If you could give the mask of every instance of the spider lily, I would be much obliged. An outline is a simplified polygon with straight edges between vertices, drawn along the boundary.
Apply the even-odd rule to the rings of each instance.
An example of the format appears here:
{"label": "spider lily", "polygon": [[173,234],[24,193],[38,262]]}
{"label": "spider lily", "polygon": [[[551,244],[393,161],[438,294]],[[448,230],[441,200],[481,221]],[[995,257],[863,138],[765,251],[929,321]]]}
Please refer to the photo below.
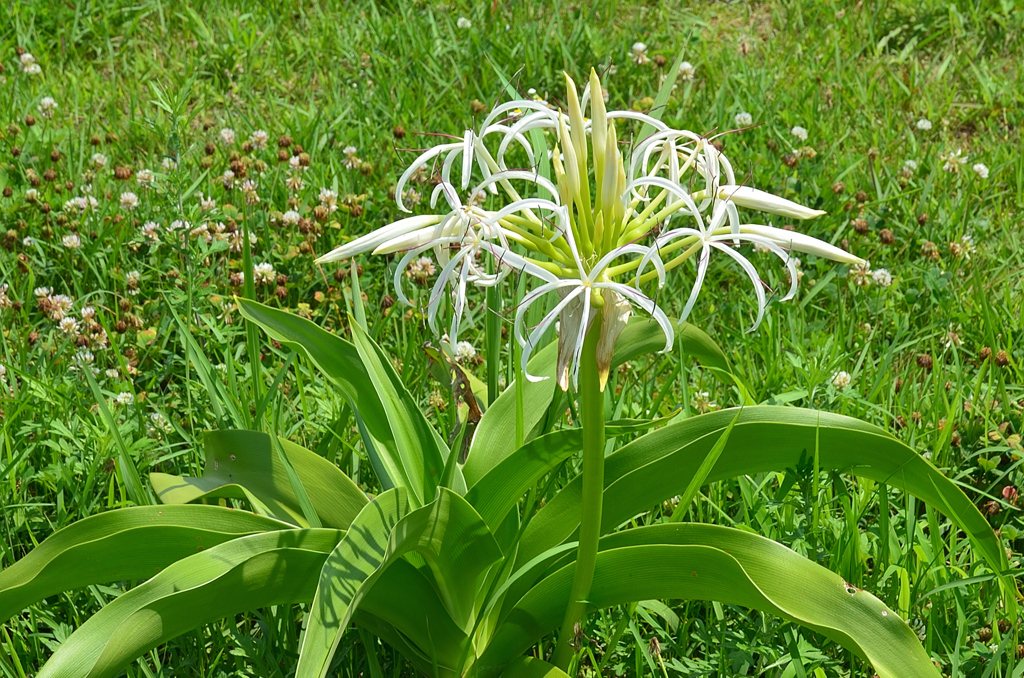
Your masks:
{"label": "spider lily", "polygon": [[[673,343],[673,327],[653,297],[641,291],[657,278],[657,290],[664,285],[666,273],[690,260],[695,266],[694,280],[679,321],[689,317],[702,288],[713,251],[736,261],[753,283],[758,309],[753,328],[760,324],[768,301],[755,267],[736,247],[750,243],[762,246],[780,258],[790,271],[790,287],[784,299],[794,296],[798,277],[791,251],[811,253],[845,263],[858,264],[862,260],[811,236],[767,226],[743,223],[738,209],[752,209],[796,219],[811,219],[824,213],[737,182],[731,163],[703,135],[672,128],[645,113],[606,110],[599,79],[593,71],[581,98],[568,75],[565,113],[537,101],[517,100],[498,105],[484,121],[479,135],[468,130],[461,139],[421,152],[400,178],[395,193],[399,208],[406,212],[400,191],[413,174],[431,163],[440,164],[440,180],[430,200],[433,208],[443,195],[450,209],[447,214],[408,217],[342,246],[318,260],[332,261],[364,252],[403,253],[393,280],[399,299],[409,302],[401,284],[406,267],[419,255],[432,248],[442,267],[427,304],[428,320],[435,332],[442,300],[453,297],[450,337],[456,337],[466,307],[468,286],[497,286],[513,269],[539,280],[516,309],[514,326],[524,369],[537,343],[556,320],[560,320],[557,378],[563,390],[577,382],[584,339],[597,317],[601,316],[596,358],[603,391],[615,341],[636,308],[653,318],[666,334],[666,351]],[[527,140],[538,130],[558,140],[551,152],[554,183],[530,169],[509,168],[509,155],[520,157],[529,168],[540,151]],[[655,130],[624,157],[618,137],[617,122],[643,122]],[[530,331],[525,328],[527,311],[540,299],[552,292],[560,296],[554,307]],[[481,206],[503,192],[507,202],[494,211]],[[475,168],[481,177],[465,203],[457,195],[472,185]],[[479,258],[492,257],[493,267],[486,270]],[[589,120],[582,114],[589,105]],[[452,175],[461,166],[461,177]]]}

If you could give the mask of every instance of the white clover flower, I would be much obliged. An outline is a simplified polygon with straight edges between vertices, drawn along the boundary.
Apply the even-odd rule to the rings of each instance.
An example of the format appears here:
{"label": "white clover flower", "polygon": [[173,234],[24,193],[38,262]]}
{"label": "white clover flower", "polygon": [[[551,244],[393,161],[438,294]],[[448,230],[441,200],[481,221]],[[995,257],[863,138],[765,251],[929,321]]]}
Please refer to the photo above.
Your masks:
{"label": "white clover flower", "polygon": [[957,173],[960,171],[960,167],[968,162],[968,156],[962,155],[962,150],[958,149],[947,154],[942,158],[944,159],[943,170],[950,173]]}
{"label": "white clover flower", "polygon": [[982,179],[987,179],[989,176],[989,170],[987,166],[981,163],[973,164],[972,170]]}
{"label": "white clover flower", "polygon": [[126,276],[126,283],[128,287],[129,294],[133,295],[138,293],[138,288],[141,278],[141,273],[137,270],[132,270]]}
{"label": "white clover flower", "polygon": [[70,316],[66,316],[59,320],[58,326],[61,331],[62,332],[67,335],[77,334],[79,329],[79,324],[77,320]]}
{"label": "white clover flower", "polygon": [[837,371],[831,377],[830,382],[834,387],[841,391],[849,387],[852,381],[851,376],[847,371]]}
{"label": "white clover flower", "polygon": [[33,203],[37,202],[39,199],[39,193],[37,189],[33,188],[26,189],[25,198],[26,202]]}
{"label": "white clover flower", "polygon": [[[346,159],[342,162],[347,169],[358,169],[362,163],[361,159],[356,156],[357,150],[355,146],[349,145],[343,149],[343,153]],[[295,164],[298,165],[298,158],[294,156]]]}
{"label": "white clover flower", "polygon": [[251,205],[260,203],[260,198],[257,192],[257,185],[252,179],[245,179],[240,186],[246,204]]}
{"label": "white clover flower", "polygon": [[108,162],[108,158],[101,153],[94,153],[91,158],[91,161],[94,166],[101,169],[107,166]]}
{"label": "white clover flower", "polygon": [[850,279],[854,285],[862,287],[869,287],[873,282],[872,273],[869,262],[863,262],[853,266],[850,271]]}
{"label": "white clover flower", "polygon": [[734,121],[737,127],[748,127],[753,124],[753,120],[752,115],[748,112],[742,112],[735,115]]}
{"label": "white clover flower", "polygon": [[272,264],[265,262],[254,265],[254,278],[256,283],[266,285],[272,284],[275,280],[276,275],[275,270]]}
{"label": "white clover flower", "polygon": [[707,391],[702,390],[695,392],[691,399],[691,405],[698,413],[702,414],[719,409],[717,403],[711,399],[710,393]]}
{"label": "white clover flower", "polygon": [[140,232],[143,238],[155,242],[159,240],[159,226],[156,222],[150,221],[146,221],[140,228]]}
{"label": "white clover flower", "polygon": [[38,287],[34,289],[34,295],[38,298],[43,297],[47,297],[51,295],[53,291],[51,287]]}
{"label": "white clover flower", "polygon": [[169,433],[173,431],[173,427],[167,417],[161,413],[157,412],[154,412],[149,415],[149,425],[154,433]]}
{"label": "white clover flower", "polygon": [[200,204],[200,209],[203,211],[211,211],[215,209],[217,205],[216,201],[213,197],[205,196],[199,192],[198,197]]}
{"label": "white clover flower", "polygon": [[795,137],[802,142],[807,140],[808,137],[808,133],[807,129],[801,126],[794,126],[790,131],[791,135]]}
{"label": "white clover flower", "polygon": [[19,56],[20,68],[22,72],[31,75],[37,75],[41,73],[41,68],[32,54],[26,52]]}
{"label": "white clover flower", "polygon": [[0,309],[6,308],[10,308],[12,304],[7,294],[9,287],[8,283],[0,284]]}
{"label": "white clover flower", "polygon": [[631,46],[632,60],[638,65],[643,65],[649,62],[649,59],[647,55],[647,46],[642,42],[637,41]]}
{"label": "white clover flower", "polygon": [[141,169],[136,174],[136,179],[137,183],[143,186],[151,185],[155,180],[155,175],[150,169]]}
{"label": "white clover flower", "polygon": [[129,392],[120,392],[114,399],[115,404],[121,406],[130,406],[133,404],[135,399],[133,394]]}
{"label": "white clover flower", "polygon": [[120,375],[119,371],[114,368],[108,368],[104,373],[108,379],[118,379]]}
{"label": "white clover flower", "polygon": [[259,150],[265,149],[269,140],[269,135],[265,130],[257,129],[249,136],[249,142],[254,149]]}
{"label": "white clover flower", "polygon": [[121,194],[119,200],[121,207],[126,210],[131,211],[135,210],[138,206],[139,202],[138,196],[132,192],[128,191]]}
{"label": "white clover flower", "polygon": [[932,129],[932,125],[931,121],[925,118],[920,118],[916,123],[916,128],[923,131],[927,131]]}
{"label": "white clover flower", "polygon": [[873,282],[883,288],[888,287],[892,284],[892,277],[889,271],[885,269],[878,269],[871,272]]}
{"label": "white clover flower", "polygon": [[916,171],[918,167],[918,163],[912,159],[906,159],[902,167],[910,173],[912,173]]}
{"label": "white clover flower", "polygon": [[464,16],[458,18],[457,23],[457,27],[462,30],[467,30],[472,28],[472,21]]}
{"label": "white clover flower", "polygon": [[338,193],[328,188],[321,188],[319,194],[319,203],[323,206],[331,213],[335,212],[338,208],[337,202],[338,200]]}
{"label": "white clover flower", "polygon": [[81,367],[92,364],[95,359],[94,353],[83,347],[78,349],[72,359],[72,362],[77,366]]}
{"label": "white clover flower", "polygon": [[234,130],[230,128],[225,127],[220,130],[219,134],[219,138],[222,144],[230,146],[234,144],[236,139],[236,135]]}
{"label": "white clover flower", "polygon": [[38,109],[42,117],[47,119],[52,118],[58,106],[55,100],[51,97],[43,97],[38,105]]}
{"label": "white clover flower", "polygon": [[235,173],[231,170],[225,170],[225,171],[221,178],[221,181],[224,187],[229,190],[234,187],[235,179]]}
{"label": "white clover flower", "polygon": [[6,378],[7,367],[2,364],[0,364],[0,384],[7,384]]}
{"label": "white clover flower", "polygon": [[679,79],[686,81],[692,81],[695,76],[695,66],[687,61],[683,61],[680,65],[678,75]]}
{"label": "white clover flower", "polygon": [[77,249],[81,247],[81,240],[79,235],[74,233],[63,236],[62,243],[65,248],[72,249]]}
{"label": "white clover flower", "polygon": [[459,341],[454,347],[455,360],[460,363],[465,363],[475,359],[477,352],[471,343],[467,341]]}
{"label": "white clover flower", "polygon": [[32,236],[26,236],[22,241],[23,247],[34,247],[37,241]]}
{"label": "white clover flower", "polygon": [[162,159],[161,164],[162,169],[169,172],[177,169],[177,163],[175,159],[171,157],[167,156]]}
{"label": "white clover flower", "polygon": [[80,314],[83,321],[93,321],[96,315],[96,309],[92,306],[87,306],[82,309]]}
{"label": "white clover flower", "polygon": [[282,221],[284,225],[293,227],[298,225],[301,219],[301,215],[297,211],[293,210],[287,210],[282,216]]}
{"label": "white clover flower", "polygon": [[191,225],[190,222],[183,220],[173,220],[169,226],[168,230],[173,232],[185,229],[191,229]]}

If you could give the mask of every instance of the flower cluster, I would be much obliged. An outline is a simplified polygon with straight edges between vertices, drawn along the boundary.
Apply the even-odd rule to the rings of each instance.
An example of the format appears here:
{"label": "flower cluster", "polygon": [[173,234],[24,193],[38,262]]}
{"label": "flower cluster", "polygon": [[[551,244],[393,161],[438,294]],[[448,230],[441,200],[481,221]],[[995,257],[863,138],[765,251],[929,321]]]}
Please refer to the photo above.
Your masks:
{"label": "flower cluster", "polygon": [[[423,151],[400,177],[394,194],[399,208],[407,212],[402,190],[415,174],[432,163],[440,165],[439,178],[429,203],[436,213],[406,217],[321,256],[319,262],[342,260],[361,253],[402,254],[393,280],[399,299],[408,303],[402,279],[422,274],[421,255],[432,249],[440,268],[427,302],[427,319],[434,331],[443,299],[453,298],[449,338],[455,346],[466,303],[468,285],[495,286],[513,271],[538,281],[516,308],[514,330],[522,351],[523,369],[545,332],[559,320],[558,382],[563,389],[576,382],[584,339],[593,324],[601,330],[596,356],[603,389],[616,339],[633,312],[641,311],[659,324],[666,337],[665,351],[674,344],[674,325],[656,301],[669,271],[691,265],[694,281],[679,320],[684,321],[693,310],[714,252],[736,262],[750,279],[757,301],[756,329],[768,302],[757,271],[737,247],[752,243],[776,255],[788,267],[790,287],[784,299],[794,297],[799,276],[792,252],[805,252],[851,264],[864,263],[857,256],[798,232],[748,222],[740,217],[739,208],[755,209],[793,219],[811,219],[823,213],[737,182],[730,162],[704,135],[672,128],[650,115],[633,111],[607,111],[596,72],[581,95],[567,75],[567,113],[530,98],[501,103],[484,119],[480,132],[467,130],[462,138]],[[525,327],[527,311],[548,293],[559,296],[554,308],[529,330]],[[627,156],[619,141],[621,125],[641,124],[647,132]],[[541,136],[555,141],[549,155],[555,181],[544,178],[536,160],[549,152],[530,141]],[[487,201],[503,192],[505,204],[487,209]],[[794,128],[794,136],[805,139],[806,130]],[[643,54],[643,45],[634,45],[634,54]]]}

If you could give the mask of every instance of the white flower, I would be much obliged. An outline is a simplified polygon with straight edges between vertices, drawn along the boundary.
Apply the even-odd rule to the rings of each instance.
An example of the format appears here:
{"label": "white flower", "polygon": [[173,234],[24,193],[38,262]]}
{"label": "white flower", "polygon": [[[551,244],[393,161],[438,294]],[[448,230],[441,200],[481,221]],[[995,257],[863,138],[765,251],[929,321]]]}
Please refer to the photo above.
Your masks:
{"label": "white flower", "polygon": [[229,128],[222,128],[219,133],[219,138],[221,142],[225,145],[233,145],[236,139],[236,135],[233,129]]}
{"label": "white flower", "polygon": [[982,179],[987,179],[989,176],[989,170],[987,166],[981,163],[973,164],[972,170]]}
{"label": "white flower", "polygon": [[225,171],[221,178],[221,182],[225,188],[230,190],[234,187],[235,177],[235,173],[231,170],[225,170]]}
{"label": "white flower", "polygon": [[30,236],[26,236],[22,241],[23,246],[28,247],[32,247],[36,245],[36,240]]}
{"label": "white flower", "polygon": [[472,21],[465,17],[459,17],[457,21],[457,27],[462,30],[467,30],[472,28]]}
{"label": "white flower", "polygon": [[43,97],[38,105],[38,109],[42,117],[47,119],[52,118],[58,106],[55,100],[51,97]]}
{"label": "white flower", "polygon": [[871,272],[873,282],[881,287],[889,287],[892,283],[892,275],[885,269],[878,269]]}
{"label": "white flower", "polygon": [[908,159],[904,161],[903,167],[908,173],[912,173],[916,171],[918,167],[918,163],[912,159]]}
{"label": "white flower", "polygon": [[806,141],[808,137],[808,131],[804,127],[800,126],[794,126],[790,131],[791,135],[795,137],[801,141]]}
{"label": "white flower", "polygon": [[134,395],[129,392],[120,392],[114,399],[115,404],[122,406],[131,406],[134,402]]}
{"label": "white flower", "polygon": [[[357,151],[356,146],[348,145],[343,150],[346,159],[342,162],[347,169],[358,169],[362,161],[356,155]],[[295,157],[296,165],[299,163]]]}
{"label": "white flower", "polygon": [[38,201],[39,197],[39,193],[37,189],[33,188],[26,189],[25,198],[26,202],[33,203]]}
{"label": "white flower", "polygon": [[319,194],[319,200],[321,205],[327,208],[330,213],[335,212],[338,208],[337,202],[338,198],[337,192],[327,188],[321,188]]}
{"label": "white flower", "polygon": [[648,63],[649,59],[646,53],[647,47],[645,43],[637,41],[631,47],[633,61],[640,66]]}
{"label": "white flower", "polygon": [[114,368],[108,368],[104,373],[107,378],[111,379],[115,379],[119,378],[120,374],[118,370]]}
{"label": "white flower", "polygon": [[748,127],[753,124],[753,120],[752,115],[748,112],[742,112],[735,115],[734,121],[737,127]]}
{"label": "white flower", "polygon": [[932,129],[932,125],[931,121],[925,118],[922,118],[917,121],[916,126],[918,130],[927,131]]}
{"label": "white flower", "polygon": [[868,262],[863,262],[853,266],[850,271],[850,278],[854,285],[861,287],[867,287],[871,285],[874,279]]}
{"label": "white flower", "polygon": [[830,383],[839,390],[844,390],[849,387],[852,380],[850,374],[845,371],[837,371],[831,376]]}
{"label": "white flower", "polygon": [[943,170],[952,173],[959,173],[960,167],[968,162],[968,156],[962,155],[962,150],[958,149],[955,151],[951,151],[943,157],[944,161]]}
{"label": "white flower", "polygon": [[103,168],[108,164],[108,160],[106,156],[100,153],[94,153],[91,158],[92,164],[97,168]]}
{"label": "white flower", "polygon": [[154,412],[149,415],[149,425],[154,433],[169,433],[174,429],[166,416],[158,412]]}
{"label": "white flower", "polygon": [[0,309],[6,308],[10,308],[12,305],[12,303],[7,295],[9,287],[8,283],[0,284]]}
{"label": "white flower", "polygon": [[691,406],[702,414],[718,409],[717,403],[711,399],[710,392],[701,390],[694,393],[691,399]]}
{"label": "white flower", "polygon": [[94,363],[95,358],[94,353],[83,347],[78,349],[72,359],[73,363],[80,367]]}
{"label": "white flower", "polygon": [[134,193],[129,191],[121,194],[119,201],[122,208],[129,211],[133,211],[138,207],[139,201],[138,196]]}
{"label": "white flower", "polygon": [[282,222],[287,226],[296,226],[299,224],[301,217],[297,211],[293,210],[287,210],[282,216]]}
{"label": "white flower", "polygon": [[266,148],[269,139],[269,135],[265,130],[260,129],[254,131],[249,138],[249,143],[257,150],[262,150]]}
{"label": "white flower", "polygon": [[683,61],[680,65],[678,73],[679,78],[685,81],[693,81],[695,74],[695,68],[689,61]]}
{"label": "white flower", "polygon": [[129,289],[129,294],[138,294],[138,288],[141,278],[141,273],[136,270],[132,270],[126,276],[126,283]]}
{"label": "white flower", "polygon": [[141,169],[136,174],[136,179],[138,184],[145,186],[151,185],[155,179],[154,173],[148,169]]}
{"label": "white flower", "polygon": [[209,196],[204,196],[201,192],[197,194],[200,203],[200,207],[202,211],[211,211],[215,209],[217,204],[216,200]]}
{"label": "white flower", "polygon": [[77,320],[70,316],[66,316],[59,320],[58,327],[66,335],[77,334],[79,328],[79,324]]}
{"label": "white flower", "polygon": [[41,68],[34,58],[34,56],[26,52],[19,57],[21,71],[30,75],[36,75],[41,73]]}
{"label": "white flower", "polygon": [[95,308],[92,306],[85,306],[81,311],[81,318],[85,321],[91,321],[95,318],[96,312]]}
{"label": "white flower", "polygon": [[63,236],[62,243],[65,248],[72,249],[76,249],[80,247],[82,243],[79,235],[73,233]]}
{"label": "white flower", "polygon": [[167,156],[161,161],[161,165],[164,170],[169,172],[177,169],[177,163],[175,159],[171,157]]}
{"label": "white flower", "polygon": [[273,265],[266,262],[265,262],[254,265],[254,278],[257,284],[261,284],[268,285],[273,283],[275,279],[275,271]]}
{"label": "white flower", "polygon": [[158,235],[159,225],[151,220],[143,224],[140,228],[140,232],[143,238],[152,241],[158,241],[159,237]]}
{"label": "white flower", "polygon": [[38,287],[34,289],[34,294],[37,298],[50,296],[52,293],[52,288],[48,287]]}
{"label": "white flower", "polygon": [[476,357],[476,350],[470,342],[466,341],[459,341],[454,347],[455,358],[458,363],[466,363]]}

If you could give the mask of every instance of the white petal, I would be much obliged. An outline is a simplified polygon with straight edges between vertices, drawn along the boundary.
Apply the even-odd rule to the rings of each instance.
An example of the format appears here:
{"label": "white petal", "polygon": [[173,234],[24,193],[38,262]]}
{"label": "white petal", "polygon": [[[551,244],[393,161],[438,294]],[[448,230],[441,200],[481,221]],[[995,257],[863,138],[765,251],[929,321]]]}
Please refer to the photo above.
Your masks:
{"label": "white petal", "polygon": [[[562,309],[584,290],[578,281],[561,281],[557,283],[549,283],[541,286],[526,296],[520,304],[516,314],[515,323],[515,335],[522,348],[521,364],[524,374],[529,381],[541,381],[547,377],[539,377],[529,374],[527,367],[531,355],[537,343],[546,331],[559,315]],[[522,331],[523,321],[526,312],[531,305],[545,294],[559,288],[573,286],[577,286],[550,311],[530,334],[529,338],[525,338]]]}
{"label": "white petal", "polygon": [[685,322],[693,308],[702,286],[708,267],[710,256],[710,248],[705,240],[697,264],[697,274],[688,299],[679,318],[679,324]]}
{"label": "white petal", "polygon": [[450,144],[440,145],[429,149],[416,158],[412,164],[402,174],[396,186],[395,193],[396,204],[402,212],[409,212],[410,210],[406,208],[402,200],[402,194],[404,186],[415,172],[443,152],[455,148],[461,148],[461,142],[458,144]]}
{"label": "white petal", "polygon": [[747,274],[753,285],[757,297],[758,307],[758,313],[754,323],[749,332],[756,330],[763,318],[766,304],[764,289],[759,276],[755,268],[748,260],[735,250],[718,242],[711,242],[710,245],[724,252],[738,262]]}
{"label": "white petal", "polygon": [[481,249],[490,253],[498,265],[505,264],[518,271],[526,273],[542,279],[549,283],[558,283],[564,280],[507,248],[492,243],[481,246]]}
{"label": "white petal", "polygon": [[826,213],[825,211],[812,209],[789,200],[748,186],[724,185],[719,187],[717,195],[720,199],[734,201],[738,206],[754,209],[795,219],[811,219]]}
{"label": "white petal", "polygon": [[826,242],[798,232],[763,225],[745,224],[740,226],[740,231],[762,236],[771,239],[783,247],[791,250],[820,256],[843,263],[852,264],[863,264],[864,260]]}
{"label": "white petal", "polygon": [[439,215],[419,215],[399,220],[376,230],[342,246],[317,259],[315,263],[324,263],[349,258],[356,255],[372,251],[383,243],[421,228],[439,223],[444,217]]}

